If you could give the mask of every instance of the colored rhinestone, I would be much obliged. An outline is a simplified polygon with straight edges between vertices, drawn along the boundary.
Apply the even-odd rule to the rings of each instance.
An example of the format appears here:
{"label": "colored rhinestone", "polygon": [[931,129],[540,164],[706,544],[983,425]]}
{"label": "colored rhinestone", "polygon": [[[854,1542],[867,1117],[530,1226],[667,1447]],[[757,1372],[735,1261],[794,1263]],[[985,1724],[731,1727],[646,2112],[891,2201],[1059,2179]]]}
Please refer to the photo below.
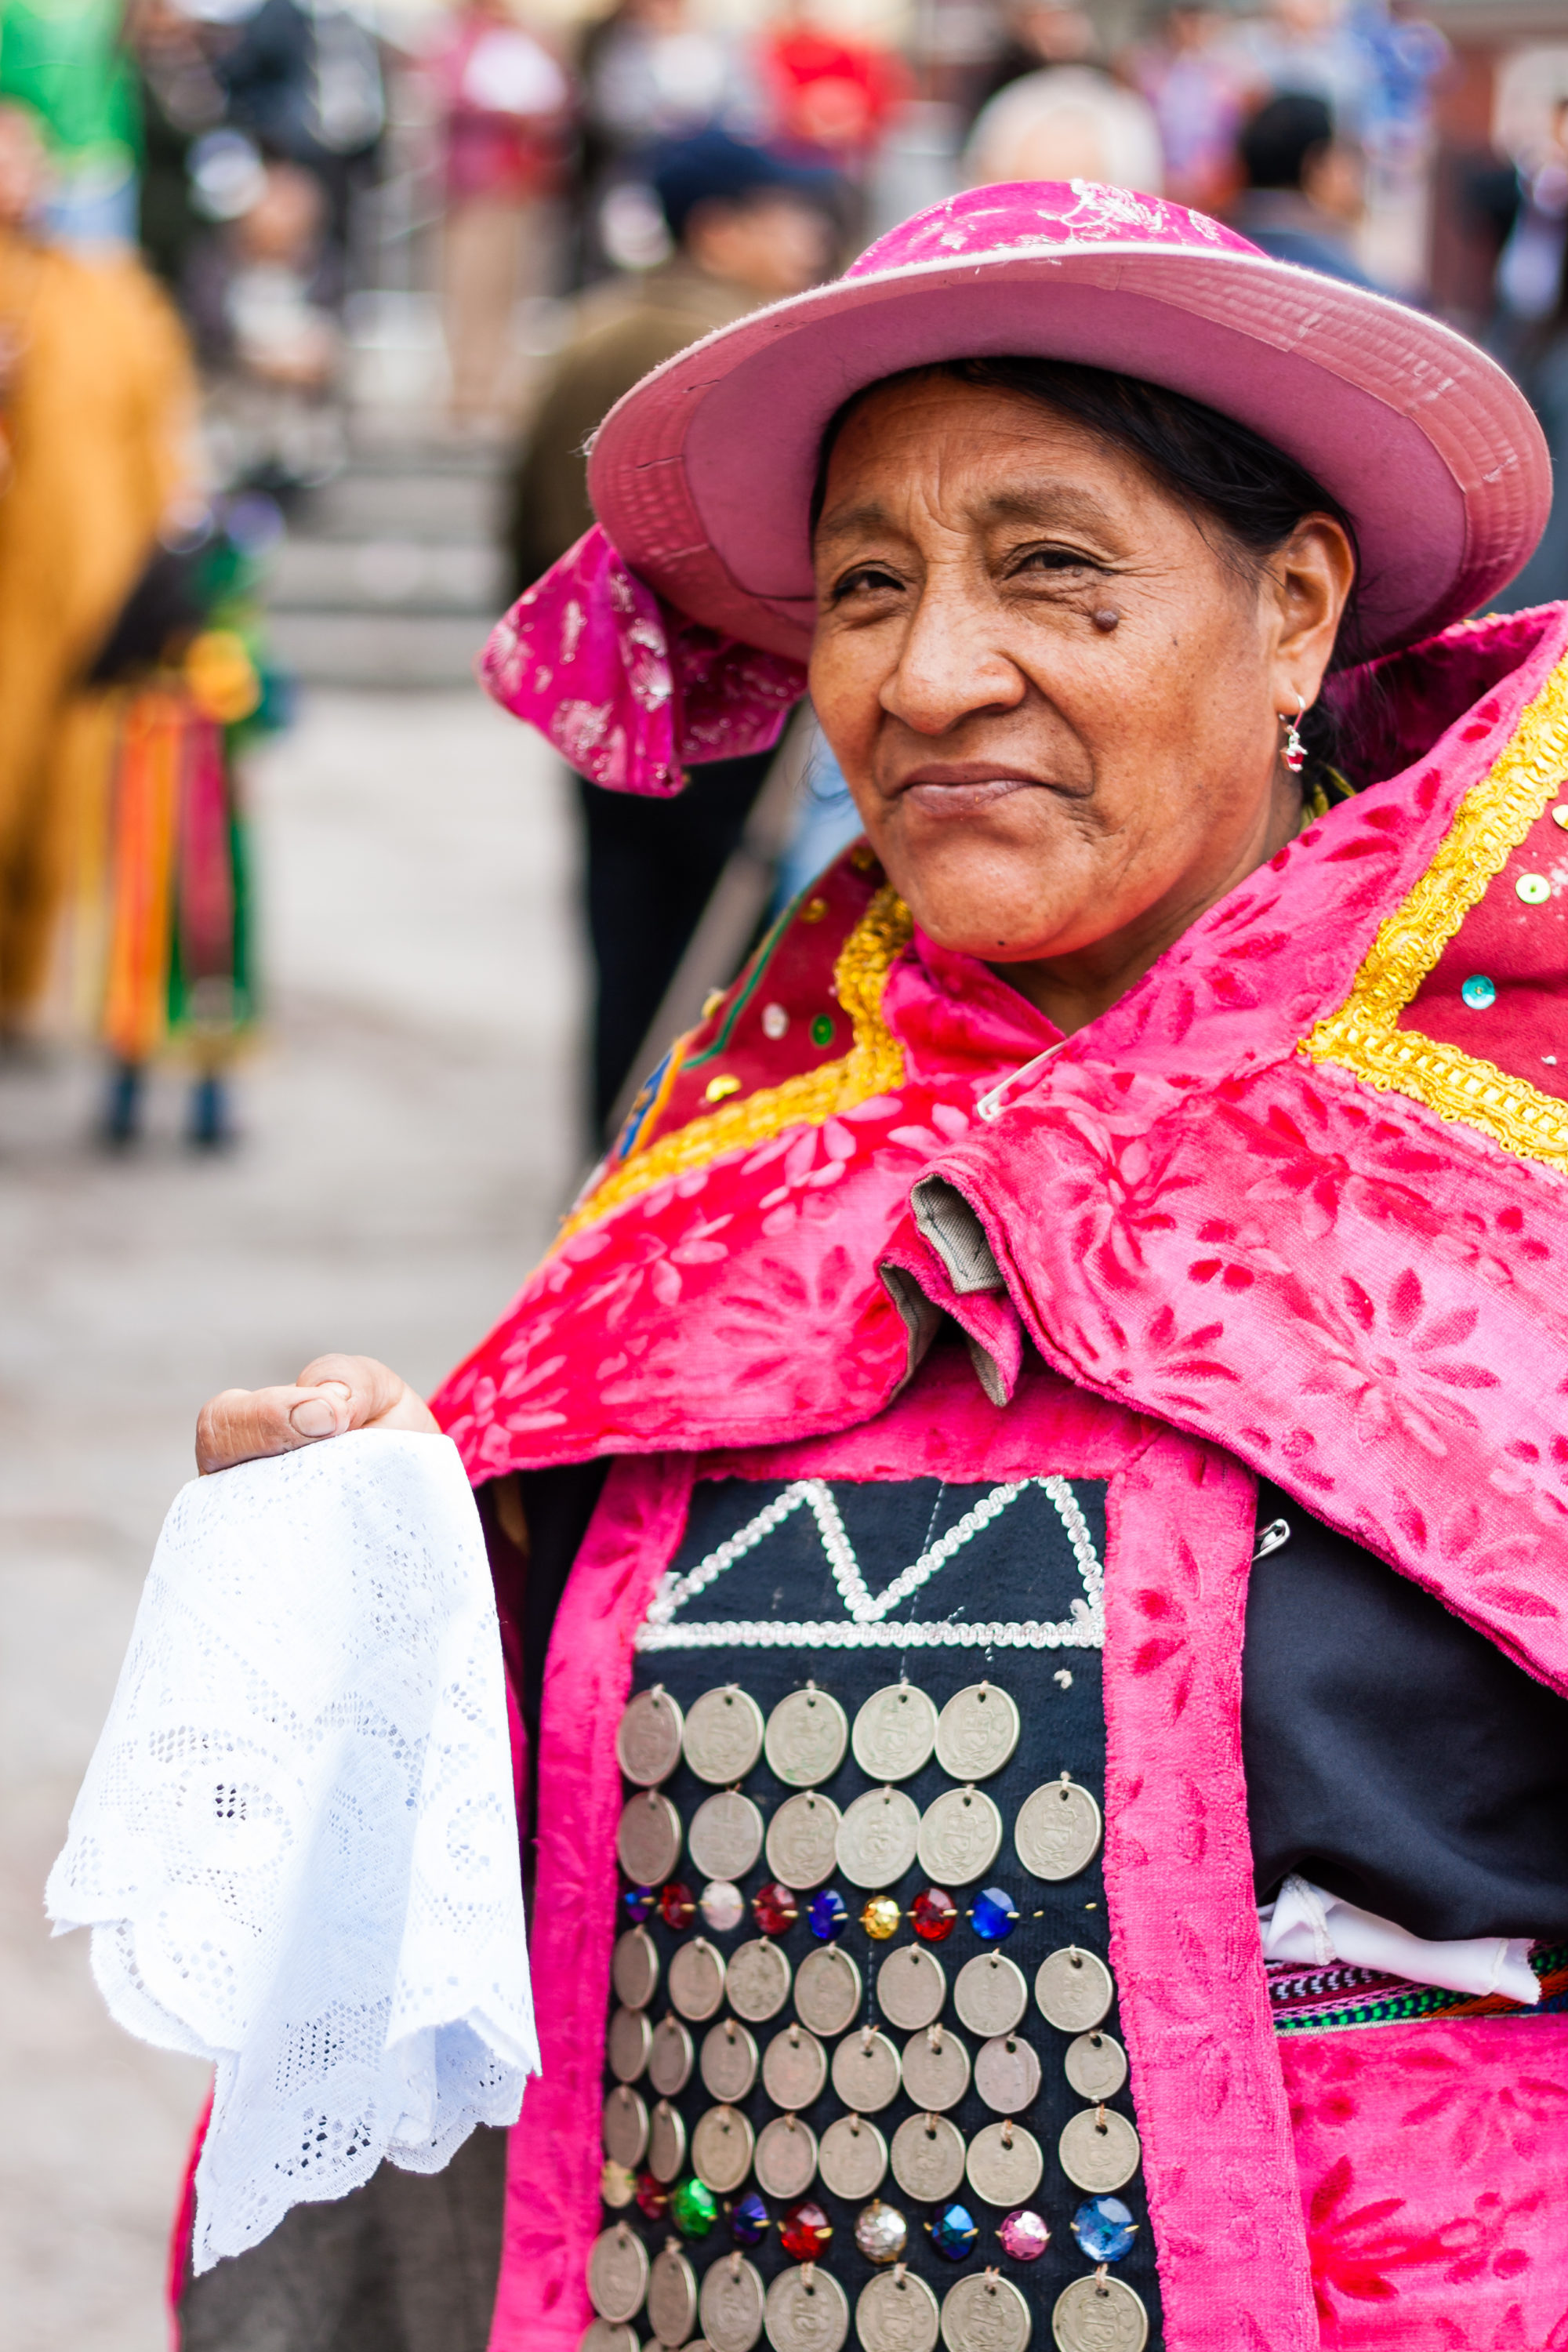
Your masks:
{"label": "colored rhinestone", "polygon": [[750,2246],[761,2243],[770,2226],[770,2218],[766,2205],[755,2191],[748,2191],[738,2199],[730,2209],[730,2225],[731,2236],[738,2244]]}
{"label": "colored rhinestone", "polygon": [[1469,1010],[1488,1010],[1496,1003],[1497,992],[1495,984],[1489,976],[1477,974],[1467,978],[1461,985],[1460,992],[1462,1001]]}
{"label": "colored rhinestone", "polygon": [[1043,2219],[1027,2208],[1008,2214],[999,2226],[998,2235],[1005,2251],[1015,2259],[1030,2263],[1042,2255],[1050,2242],[1050,2231]]}
{"label": "colored rhinestone", "polygon": [[952,1897],[941,1889],[928,1887],[916,1895],[910,1906],[910,1916],[915,1934],[926,1942],[941,1942],[948,1937],[956,1924],[959,1915],[958,1906]]}
{"label": "colored rhinestone", "polygon": [[971,1916],[975,1934],[984,1941],[996,1942],[1006,1937],[1017,1923],[1019,1916],[1007,1891],[990,1885],[975,1896],[971,1911]]}
{"label": "colored rhinestone", "polygon": [[622,1897],[623,1908],[633,1922],[639,1925],[646,1921],[658,1906],[659,1897],[658,1890],[650,1886],[637,1886],[626,1889]]}
{"label": "colored rhinestone", "polygon": [[658,2221],[663,2218],[670,2204],[670,2191],[667,2185],[658,2181],[651,2172],[645,2171],[637,2177],[636,2199],[638,2208],[648,2220]]}
{"label": "colored rhinestone", "polygon": [[821,2207],[809,2200],[788,2207],[780,2224],[780,2244],[796,2261],[812,2262],[822,2259],[833,2232],[831,2221]]}
{"label": "colored rhinestone", "polygon": [[825,1888],[814,1896],[808,1909],[808,1922],[812,1934],[821,1941],[834,1941],[842,1934],[849,1924],[849,1914],[842,1898],[836,1889]]}
{"label": "colored rhinestone", "polygon": [[1122,2260],[1132,2248],[1139,2227],[1126,2204],[1113,2196],[1099,2196],[1079,2207],[1070,2223],[1073,2234],[1085,2256],[1094,2263],[1111,2263]]}
{"label": "colored rhinestone", "polygon": [[1519,899],[1529,905],[1545,904],[1552,895],[1551,883],[1540,874],[1526,873],[1519,876],[1514,886]]}
{"label": "colored rhinestone", "polygon": [[897,1931],[900,1918],[900,1906],[890,1897],[884,1894],[868,1897],[860,1913],[860,1923],[868,1934],[875,1940],[883,1941],[889,1939]]}
{"label": "colored rhinestone", "polygon": [[899,2260],[904,2253],[908,2241],[908,2226],[903,2214],[895,2208],[876,2199],[861,2211],[857,2220],[855,2232],[857,2246],[867,2259],[876,2264],[886,2264]]}
{"label": "colored rhinestone", "polygon": [[795,1893],[777,1882],[769,1882],[759,1888],[752,1899],[752,1915],[759,1928],[765,1937],[778,1937],[795,1925],[800,1914]]}
{"label": "colored rhinestone", "polygon": [[968,2210],[960,2203],[950,2203],[942,2209],[935,2222],[927,2225],[934,2250],[951,2261],[962,2261],[971,2252],[978,2233],[976,2225]]}
{"label": "colored rhinestone", "polygon": [[601,2197],[603,2201],[614,2210],[622,2210],[633,2201],[637,2189],[637,2177],[628,2168],[607,2158],[601,2171]]}
{"label": "colored rhinestone", "polygon": [[744,1900],[738,1887],[729,1881],[713,1881],[705,1885],[699,1901],[705,1926],[714,1933],[729,1932],[740,1924],[744,1913]]}
{"label": "colored rhinestone", "polygon": [[831,1016],[824,1013],[815,1017],[811,1025],[812,1043],[820,1048],[831,1045],[834,1038],[834,1024]]}
{"label": "colored rhinestone", "polygon": [[710,1080],[704,1091],[704,1098],[710,1103],[717,1103],[741,1091],[741,1080],[731,1074],[721,1074]]}
{"label": "colored rhinestone", "polygon": [[682,2237],[694,2238],[706,2236],[718,2216],[719,2202],[713,2192],[700,2180],[689,2177],[679,2184],[669,2197],[669,2216]]}
{"label": "colored rhinestone", "polygon": [[762,1011],[761,1021],[764,1034],[772,1041],[779,1041],[786,1034],[789,1024],[789,1013],[781,1003],[770,1003]]}
{"label": "colored rhinestone", "polygon": [[673,1930],[679,1931],[689,1927],[696,1916],[697,1904],[689,1886],[680,1882],[669,1882],[661,1890],[658,1906],[665,1924]]}

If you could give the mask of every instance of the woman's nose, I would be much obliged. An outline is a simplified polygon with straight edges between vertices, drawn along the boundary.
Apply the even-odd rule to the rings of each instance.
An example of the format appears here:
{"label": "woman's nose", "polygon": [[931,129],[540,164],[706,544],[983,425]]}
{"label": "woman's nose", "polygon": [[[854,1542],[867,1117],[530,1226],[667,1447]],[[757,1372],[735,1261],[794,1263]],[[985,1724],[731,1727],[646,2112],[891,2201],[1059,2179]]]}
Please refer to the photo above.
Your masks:
{"label": "woman's nose", "polygon": [[962,594],[927,587],[913,614],[895,667],[885,684],[880,698],[885,711],[923,735],[942,735],[981,710],[1015,708],[1028,690],[1023,673],[995,642],[994,614]]}

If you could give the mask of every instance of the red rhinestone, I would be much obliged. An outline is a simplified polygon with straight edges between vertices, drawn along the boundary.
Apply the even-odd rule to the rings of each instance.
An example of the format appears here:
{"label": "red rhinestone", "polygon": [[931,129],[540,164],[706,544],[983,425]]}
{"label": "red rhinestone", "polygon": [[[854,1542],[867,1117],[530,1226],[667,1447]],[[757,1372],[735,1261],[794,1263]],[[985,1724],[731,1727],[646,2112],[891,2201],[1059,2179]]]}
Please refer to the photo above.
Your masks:
{"label": "red rhinestone", "polygon": [[795,1925],[799,1916],[797,1898],[791,1890],[777,1883],[766,1883],[752,1897],[752,1907],[756,1923],[763,1935],[773,1937],[783,1935]]}
{"label": "red rhinestone", "polygon": [[928,1887],[916,1895],[910,1906],[910,1916],[916,1935],[927,1942],[940,1942],[945,1940],[952,1931],[959,1916],[958,1906],[951,1896],[939,1888]]}
{"label": "red rhinestone", "polygon": [[786,2252],[798,2261],[805,2262],[821,2259],[832,2233],[832,2225],[823,2208],[808,2200],[786,2209],[780,2226],[780,2242]]}
{"label": "red rhinestone", "polygon": [[651,2221],[658,2221],[666,2215],[670,2200],[670,2189],[646,2170],[637,2178],[636,2201],[642,2213]]}
{"label": "red rhinestone", "polygon": [[659,1907],[666,1925],[673,1930],[682,1930],[688,1927],[695,1917],[698,1906],[690,1889],[682,1882],[671,1882],[663,1887],[659,1899]]}

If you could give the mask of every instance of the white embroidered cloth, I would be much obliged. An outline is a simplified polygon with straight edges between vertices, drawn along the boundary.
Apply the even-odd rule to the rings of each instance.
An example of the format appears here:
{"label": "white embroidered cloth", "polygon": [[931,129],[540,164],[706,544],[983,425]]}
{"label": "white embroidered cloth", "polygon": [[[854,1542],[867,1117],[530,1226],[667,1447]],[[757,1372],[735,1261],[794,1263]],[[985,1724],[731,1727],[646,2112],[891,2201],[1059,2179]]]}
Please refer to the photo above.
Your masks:
{"label": "white embroidered cloth", "polygon": [[1417,1983],[1479,1997],[1499,1994],[1531,2005],[1540,1999],[1540,1984],[1530,1964],[1531,1940],[1489,1937],[1451,1941],[1427,1941],[1293,1874],[1285,1878],[1277,1899],[1258,1911],[1266,1959],[1323,1966],[1335,1959]]}
{"label": "white embroidered cloth", "polygon": [[142,2039],[215,2062],[215,2106],[196,2178],[195,2269],[258,2242],[296,2202],[338,2197],[367,2179],[384,2157],[416,2172],[439,2170],[478,2122],[511,2123],[539,2061],[528,1976],[505,1689],[496,1614],[479,1517],[455,1447],[436,1436],[363,1431],[191,1483],[177,1496],[161,1535],[114,1698],[46,1894],[56,1933],[90,1923],[94,1974],[116,2020]]}

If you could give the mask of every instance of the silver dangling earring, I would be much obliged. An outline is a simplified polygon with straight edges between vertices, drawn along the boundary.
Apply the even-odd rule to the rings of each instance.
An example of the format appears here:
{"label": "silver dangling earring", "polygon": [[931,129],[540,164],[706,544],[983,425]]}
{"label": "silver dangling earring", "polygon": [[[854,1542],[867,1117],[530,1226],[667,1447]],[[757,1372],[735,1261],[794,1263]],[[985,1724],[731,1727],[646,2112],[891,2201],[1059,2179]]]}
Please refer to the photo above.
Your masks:
{"label": "silver dangling earring", "polygon": [[1284,764],[1292,774],[1300,773],[1305,764],[1307,750],[1299,730],[1300,721],[1304,715],[1306,708],[1304,698],[1298,694],[1298,713],[1293,719],[1285,714],[1279,714],[1280,722],[1286,729],[1286,740],[1282,754]]}

